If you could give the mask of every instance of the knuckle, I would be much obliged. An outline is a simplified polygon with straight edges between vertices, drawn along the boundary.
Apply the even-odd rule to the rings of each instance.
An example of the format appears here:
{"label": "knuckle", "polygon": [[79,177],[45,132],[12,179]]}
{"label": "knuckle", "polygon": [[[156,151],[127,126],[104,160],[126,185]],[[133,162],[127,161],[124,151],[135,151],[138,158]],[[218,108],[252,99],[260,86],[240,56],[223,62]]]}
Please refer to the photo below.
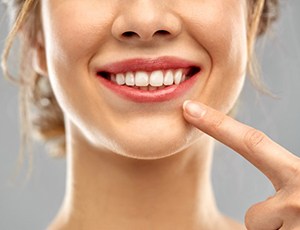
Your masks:
{"label": "knuckle", "polygon": [[299,228],[300,224],[296,224],[296,226],[290,227],[289,230],[299,230]]}
{"label": "knuckle", "polygon": [[[294,161],[294,164],[291,164],[290,167],[286,168],[286,172],[288,173],[289,177],[284,183],[285,186],[297,187],[299,192],[300,190],[300,163],[299,159],[298,159]],[[299,200],[300,202],[300,198],[299,196]]]}
{"label": "knuckle", "polygon": [[258,222],[257,217],[258,219],[258,215],[257,215],[260,211],[260,209],[261,203],[257,203],[259,204],[255,204],[248,209],[245,215],[244,221],[245,219],[245,225],[248,230],[254,230],[256,226],[255,222],[256,223]]}
{"label": "knuckle", "polygon": [[293,203],[289,205],[289,207],[290,213],[298,217],[299,219],[300,215],[300,202],[294,201]]}
{"label": "knuckle", "polygon": [[243,140],[245,144],[250,151],[254,151],[261,145],[266,141],[267,137],[264,133],[260,131],[253,128],[250,128],[246,133],[244,136],[244,140]]}
{"label": "knuckle", "polygon": [[250,212],[251,208],[246,212],[244,220],[246,228],[249,229],[253,228],[252,227],[252,215],[253,215],[251,211]]}
{"label": "knuckle", "polygon": [[282,217],[287,220],[299,219],[300,221],[300,193],[299,186],[292,186],[287,188],[277,191],[276,196],[277,200],[276,198],[278,209],[278,215]]}
{"label": "knuckle", "polygon": [[299,217],[300,215],[300,193],[298,192],[295,193],[291,195],[287,198],[285,200],[285,204],[282,209],[282,212],[285,213],[289,213],[291,215]]}

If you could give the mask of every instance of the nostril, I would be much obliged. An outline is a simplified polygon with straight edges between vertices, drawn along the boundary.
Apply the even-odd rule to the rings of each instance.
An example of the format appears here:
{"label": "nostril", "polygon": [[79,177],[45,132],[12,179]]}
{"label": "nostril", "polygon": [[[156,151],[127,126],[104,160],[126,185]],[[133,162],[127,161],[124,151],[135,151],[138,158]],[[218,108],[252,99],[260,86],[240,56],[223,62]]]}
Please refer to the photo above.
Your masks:
{"label": "nostril", "polygon": [[136,36],[138,36],[138,34],[132,31],[128,31],[126,32],[125,32],[121,35],[124,37],[128,38]]}
{"label": "nostril", "polygon": [[159,30],[155,32],[154,35],[170,35],[170,32],[169,32],[165,30]]}
{"label": "nostril", "polygon": [[[137,33],[133,31],[127,31],[123,33],[122,32],[122,36],[125,38],[139,37],[141,36]],[[156,31],[153,35],[154,36],[159,35],[163,36],[170,35],[171,33],[165,30],[160,30]]]}

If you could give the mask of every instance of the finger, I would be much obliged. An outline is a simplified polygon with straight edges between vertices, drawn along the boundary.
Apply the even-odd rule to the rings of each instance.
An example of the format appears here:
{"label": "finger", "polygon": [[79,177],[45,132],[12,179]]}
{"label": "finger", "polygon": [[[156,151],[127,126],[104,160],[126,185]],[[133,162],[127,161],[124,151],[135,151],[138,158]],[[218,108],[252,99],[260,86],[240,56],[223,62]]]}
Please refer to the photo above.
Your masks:
{"label": "finger", "polygon": [[276,193],[275,197],[278,205],[281,207],[277,212],[284,221],[283,224],[282,228],[279,229],[282,230],[295,230],[300,229],[300,198],[299,200],[300,194],[300,183],[299,177],[297,181],[293,186],[289,186],[289,187]]}
{"label": "finger", "polygon": [[276,197],[272,197],[272,198],[254,205],[247,211],[245,218],[245,224],[248,230],[255,230],[280,229],[283,225],[284,221],[279,213],[280,207],[280,202],[276,201]]}
{"label": "finger", "polygon": [[241,123],[222,113],[197,102],[186,101],[183,106],[185,119],[190,123],[202,131],[228,146],[240,154],[254,165],[268,177],[277,189],[291,177],[299,169],[299,158],[294,155],[273,141],[260,131]]}
{"label": "finger", "polygon": [[279,229],[282,230],[299,230],[300,228],[300,220],[299,215],[291,220],[284,221],[283,226]]}

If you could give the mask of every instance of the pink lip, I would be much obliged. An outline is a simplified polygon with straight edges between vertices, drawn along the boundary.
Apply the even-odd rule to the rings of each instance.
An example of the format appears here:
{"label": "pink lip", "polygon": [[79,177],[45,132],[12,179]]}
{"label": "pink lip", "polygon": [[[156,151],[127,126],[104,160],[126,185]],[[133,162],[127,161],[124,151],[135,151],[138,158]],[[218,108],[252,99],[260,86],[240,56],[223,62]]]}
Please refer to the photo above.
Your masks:
{"label": "pink lip", "polygon": [[[109,64],[96,69],[96,74],[101,84],[123,98],[132,101],[140,103],[153,102],[161,102],[174,99],[179,97],[187,92],[197,81],[197,77],[201,72],[201,68],[201,67],[189,61],[178,58],[170,57],[161,57],[154,59],[141,59],[137,58]],[[99,76],[99,73],[102,72],[112,74],[141,71],[150,72],[157,70],[176,69],[188,69],[192,67],[198,67],[200,71],[196,74],[178,85],[172,85],[165,88],[151,91],[141,90],[123,85],[122,86],[118,85],[103,77]]]}
{"label": "pink lip", "polygon": [[108,64],[96,69],[96,72],[108,72],[113,74],[129,72],[143,71],[150,72],[157,70],[173,69],[188,68],[194,66],[198,66],[198,65],[190,61],[185,60],[183,59],[172,57],[158,57],[160,58],[152,59],[145,59],[137,58]]}

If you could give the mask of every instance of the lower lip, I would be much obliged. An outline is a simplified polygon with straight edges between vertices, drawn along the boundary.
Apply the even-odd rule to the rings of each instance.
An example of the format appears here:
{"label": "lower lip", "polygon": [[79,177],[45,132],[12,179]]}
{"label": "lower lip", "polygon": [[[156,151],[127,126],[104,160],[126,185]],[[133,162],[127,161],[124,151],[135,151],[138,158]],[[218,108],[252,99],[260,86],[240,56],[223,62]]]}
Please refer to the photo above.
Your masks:
{"label": "lower lip", "polygon": [[197,81],[198,75],[199,77],[200,72],[190,78],[186,80],[178,85],[172,85],[165,88],[151,91],[147,90],[141,90],[131,87],[123,85],[121,86],[114,83],[102,77],[97,76],[101,83],[116,94],[123,98],[134,102],[143,103],[148,103],[161,102],[170,100],[175,99],[187,93]]}

